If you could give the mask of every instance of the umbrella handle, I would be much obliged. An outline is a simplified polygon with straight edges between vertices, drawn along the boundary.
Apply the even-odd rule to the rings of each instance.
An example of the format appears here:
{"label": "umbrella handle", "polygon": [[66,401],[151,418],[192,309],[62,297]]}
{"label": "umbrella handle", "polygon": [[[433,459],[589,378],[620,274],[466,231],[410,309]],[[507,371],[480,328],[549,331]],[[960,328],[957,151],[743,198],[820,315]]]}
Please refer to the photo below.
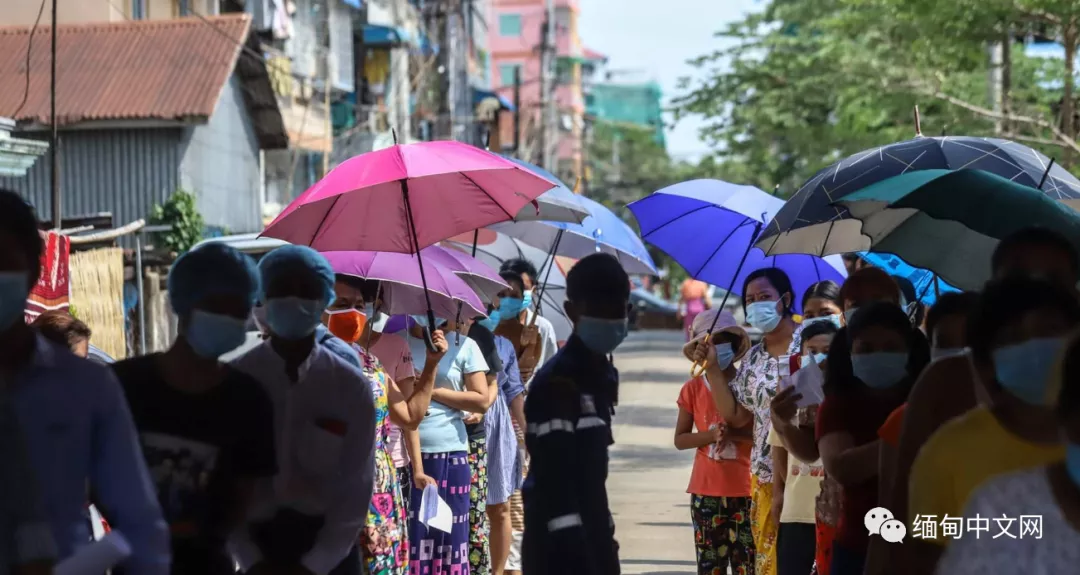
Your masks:
{"label": "umbrella handle", "polygon": [[[702,376],[706,372],[708,365],[708,360],[701,360],[703,361],[693,363],[690,372],[691,378],[697,378]],[[712,332],[710,331],[705,337],[703,341],[708,342],[711,340]]]}
{"label": "umbrella handle", "polygon": [[435,354],[438,350],[434,343],[432,333],[438,328],[435,325],[435,318],[432,310],[428,308],[427,312],[428,326],[423,329],[423,336],[424,342],[428,350]]}

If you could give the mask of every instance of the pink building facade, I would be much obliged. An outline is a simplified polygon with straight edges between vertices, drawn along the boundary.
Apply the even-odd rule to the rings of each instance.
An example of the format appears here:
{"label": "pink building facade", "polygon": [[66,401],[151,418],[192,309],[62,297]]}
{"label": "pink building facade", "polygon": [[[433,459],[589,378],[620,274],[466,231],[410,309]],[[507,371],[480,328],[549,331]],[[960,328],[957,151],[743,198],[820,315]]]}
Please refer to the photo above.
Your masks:
{"label": "pink building facade", "polygon": [[[490,54],[492,87],[508,99],[512,99],[514,68],[520,69],[521,87],[521,150],[532,151],[534,160],[540,156],[536,146],[540,115],[541,89],[541,65],[540,50],[545,12],[545,0],[493,0],[488,41]],[[559,117],[558,122],[555,172],[569,185],[573,185],[574,179],[582,174],[582,138],[585,109],[581,68],[584,52],[578,30],[579,0],[555,0],[555,28],[558,63],[557,83],[554,93]],[[502,142],[513,142],[512,121],[503,121],[502,126]]]}

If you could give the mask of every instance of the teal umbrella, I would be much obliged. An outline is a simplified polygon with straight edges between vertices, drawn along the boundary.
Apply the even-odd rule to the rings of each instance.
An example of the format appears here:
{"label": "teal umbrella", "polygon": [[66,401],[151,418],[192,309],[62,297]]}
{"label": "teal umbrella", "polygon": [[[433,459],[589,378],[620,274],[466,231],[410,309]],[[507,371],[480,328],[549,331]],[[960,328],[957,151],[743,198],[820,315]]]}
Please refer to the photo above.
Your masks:
{"label": "teal umbrella", "polygon": [[897,255],[911,265],[933,271],[946,281],[961,289],[978,291],[991,275],[990,260],[998,241],[1021,229],[1036,225],[1059,232],[1080,250],[1080,214],[1036,189],[981,170],[921,170],[907,173],[878,182],[846,196],[834,204],[847,208],[851,215],[862,222],[861,234],[870,238],[870,251]]}

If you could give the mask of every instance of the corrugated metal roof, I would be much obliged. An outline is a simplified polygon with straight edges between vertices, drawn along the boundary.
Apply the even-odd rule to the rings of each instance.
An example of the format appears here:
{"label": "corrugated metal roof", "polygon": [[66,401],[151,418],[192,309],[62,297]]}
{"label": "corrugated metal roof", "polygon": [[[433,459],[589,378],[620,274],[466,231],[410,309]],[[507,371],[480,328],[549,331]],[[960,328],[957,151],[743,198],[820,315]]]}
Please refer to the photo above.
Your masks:
{"label": "corrugated metal roof", "polygon": [[[244,13],[216,17],[167,20],[63,25],[58,28],[57,71],[57,124],[61,125],[94,120],[178,120],[209,117],[213,112],[222,89],[235,68],[238,55],[248,36],[250,17]],[[27,54],[30,38],[30,27],[0,27],[0,115],[47,125],[50,115],[50,26],[41,26],[35,31],[29,55],[29,86],[25,105],[19,110],[27,85]]]}

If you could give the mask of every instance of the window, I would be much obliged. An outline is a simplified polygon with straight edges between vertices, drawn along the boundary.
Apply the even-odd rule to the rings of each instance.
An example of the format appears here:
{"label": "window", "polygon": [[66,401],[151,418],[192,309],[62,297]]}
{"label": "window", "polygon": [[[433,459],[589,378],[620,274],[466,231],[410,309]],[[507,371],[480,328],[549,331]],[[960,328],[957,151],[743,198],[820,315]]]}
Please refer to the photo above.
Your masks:
{"label": "window", "polygon": [[522,33],[522,23],[520,14],[503,14],[499,16],[499,35],[506,37],[519,37]]}
{"label": "window", "polygon": [[512,86],[514,83],[514,78],[515,70],[520,70],[522,65],[515,63],[510,63],[508,64],[500,64],[499,66],[500,86]]}
{"label": "window", "polygon": [[146,0],[131,0],[131,20],[142,20],[146,18]]}
{"label": "window", "polygon": [[556,64],[556,81],[558,85],[570,85],[574,83],[573,64],[569,59],[559,58]]}

